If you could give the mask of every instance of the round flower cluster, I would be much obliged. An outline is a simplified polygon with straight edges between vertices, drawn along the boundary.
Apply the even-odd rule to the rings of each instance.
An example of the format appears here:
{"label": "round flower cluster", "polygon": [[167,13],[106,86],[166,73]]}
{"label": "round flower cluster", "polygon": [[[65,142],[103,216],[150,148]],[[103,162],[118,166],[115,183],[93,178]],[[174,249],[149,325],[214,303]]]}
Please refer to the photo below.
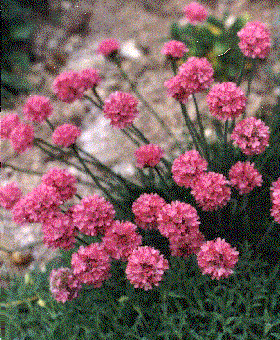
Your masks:
{"label": "round flower cluster", "polygon": [[53,269],[50,274],[49,281],[50,279],[50,290],[52,294],[56,301],[64,303],[67,301],[70,301],[78,296],[79,290],[82,288],[82,284],[77,280],[73,274],[73,271],[69,268],[64,268],[62,267],[57,269]]}
{"label": "round flower cluster", "polygon": [[139,113],[137,108],[138,104],[138,100],[134,96],[128,93],[117,91],[113,93],[104,101],[104,105],[103,109],[105,117],[111,120],[110,124],[114,127],[122,129],[126,127],[131,125],[134,120]]}
{"label": "round flower cluster", "polygon": [[180,66],[178,74],[169,80],[164,83],[165,86],[169,95],[179,101],[185,103],[190,95],[204,90],[210,87],[214,80],[213,77],[214,71],[209,61],[205,58],[190,57],[187,61]]}
{"label": "round flower cluster", "polygon": [[76,177],[74,176],[65,169],[60,169],[55,167],[55,168],[50,169],[47,173],[42,176],[41,182],[46,185],[54,187],[59,193],[62,201],[65,201],[72,198],[76,193],[77,191],[76,182]]}
{"label": "round flower cluster", "polygon": [[226,278],[233,273],[232,269],[238,261],[238,257],[239,253],[236,249],[231,247],[229,243],[225,242],[225,240],[220,238],[216,238],[218,239],[205,242],[201,247],[197,257],[198,264],[203,274],[211,275],[211,279],[217,279]]}
{"label": "round flower cluster", "polygon": [[24,123],[19,123],[11,132],[9,138],[13,148],[18,154],[22,153],[28,149],[33,147],[34,135],[34,129],[33,127],[29,125]]}
{"label": "round flower cluster", "polygon": [[51,213],[58,211],[58,206],[63,203],[59,194],[56,189],[50,186],[46,186],[45,184],[41,184],[19,200],[14,206],[12,211],[13,215],[13,219],[16,223],[21,224],[25,222],[30,223],[40,223],[47,219]]}
{"label": "round flower cluster", "polygon": [[102,245],[103,243],[104,248],[111,257],[115,259],[127,260],[128,256],[132,253],[132,251],[142,244],[142,236],[136,233],[137,226],[130,222],[126,221],[125,222],[121,221],[114,221],[110,229],[107,230],[102,240]]}
{"label": "round flower cluster", "polygon": [[80,204],[76,205],[72,208],[72,215],[73,221],[75,225],[79,230],[81,232],[87,235],[94,236],[100,234],[104,235],[106,231],[112,224],[113,220],[115,216],[115,211],[113,205],[109,202],[107,202],[104,198],[97,195],[91,195],[93,196],[84,197],[80,202]]}
{"label": "round flower cluster", "polygon": [[100,55],[101,54],[106,57],[111,57],[119,51],[120,47],[120,43],[115,39],[109,38],[111,39],[106,39],[100,42],[98,46],[97,51]]}
{"label": "round flower cluster", "polygon": [[33,95],[28,98],[23,107],[23,112],[25,116],[25,119],[40,123],[46,119],[52,114],[53,108],[50,102],[50,99],[46,97],[37,95]]}
{"label": "round flower cluster", "polygon": [[182,235],[189,233],[191,231],[198,231],[200,222],[196,209],[189,204],[182,202],[174,201],[169,204],[164,205],[161,210],[158,214],[158,229],[162,235],[168,238],[173,238],[173,242]]}
{"label": "round flower cluster", "polygon": [[241,149],[243,153],[247,155],[251,155],[260,154],[265,151],[266,148],[269,144],[269,127],[264,124],[261,120],[254,117],[249,117],[237,123],[230,137],[233,141],[233,144],[237,146]]}
{"label": "round flower cluster", "polygon": [[208,13],[207,11],[202,5],[195,1],[192,1],[194,2],[190,2],[184,9],[184,12],[185,16],[189,22],[195,25],[195,24],[204,22],[207,18],[208,17]]}
{"label": "round flower cluster", "polygon": [[240,40],[239,47],[244,55],[251,58],[259,58],[263,59],[267,57],[269,53],[271,45],[271,34],[269,30],[263,22],[257,21],[253,21],[247,23],[237,34]]}
{"label": "round flower cluster", "polygon": [[12,182],[0,187],[0,205],[4,208],[8,210],[13,208],[14,205],[20,200],[22,193],[21,189],[18,186],[16,182]]}
{"label": "round flower cluster", "polygon": [[208,164],[206,160],[201,157],[198,151],[194,150],[190,150],[185,152],[185,153],[174,160],[173,164],[171,169],[174,181],[180,186],[184,186],[187,188],[191,187],[197,181],[199,177],[203,172],[207,170]]}
{"label": "round flower cluster", "polygon": [[233,119],[238,117],[244,112],[246,104],[246,97],[242,90],[232,82],[226,82],[214,85],[211,89],[207,96],[207,102],[209,106],[210,113],[217,118],[221,120]]}
{"label": "round flower cluster", "polygon": [[272,187],[270,188],[271,192],[271,199],[272,203],[271,216],[275,218],[273,219],[278,223],[280,224],[280,178],[279,176],[278,180],[272,183]]}
{"label": "round flower cluster", "polygon": [[167,260],[161,255],[159,251],[151,247],[147,246],[141,246],[134,250],[128,258],[126,273],[127,278],[130,282],[136,288],[142,288],[146,291],[152,289],[153,285],[158,286],[162,278],[165,271],[169,269],[169,265]]}
{"label": "round flower cluster", "polygon": [[53,143],[61,147],[68,147],[74,144],[81,133],[81,129],[76,126],[72,124],[63,124],[56,128],[52,135],[52,139]]}
{"label": "round flower cluster", "polygon": [[205,240],[204,235],[197,229],[193,230],[191,230],[187,233],[184,233],[179,235],[174,238],[175,237],[170,237],[169,239],[171,255],[174,256],[182,257],[187,257],[192,254],[197,254]]}
{"label": "round flower cluster", "polygon": [[172,40],[165,43],[161,52],[164,55],[169,58],[180,59],[178,58],[183,58],[184,55],[189,51],[185,44],[179,41],[173,40]]}
{"label": "round flower cluster", "polygon": [[61,213],[57,212],[58,213],[52,214],[44,221],[42,225],[43,239],[45,245],[50,248],[62,248],[68,250],[74,247],[76,233],[74,225],[72,219],[66,214]]}
{"label": "round flower cluster", "polygon": [[11,113],[11,114],[6,115],[1,121],[0,127],[1,125],[0,132],[0,138],[3,139],[9,139],[11,133],[15,128],[17,126],[20,124],[20,120],[18,115],[16,114]]}
{"label": "round flower cluster", "polygon": [[89,69],[84,69],[80,72],[80,76],[81,76],[84,89],[84,91],[94,88],[99,85],[102,80],[102,78],[100,75],[99,71],[93,68],[87,68]]}
{"label": "round flower cluster", "polygon": [[103,246],[98,243],[93,243],[88,246],[81,246],[77,252],[72,255],[71,264],[75,275],[80,282],[90,285],[92,284],[95,288],[101,287],[104,281],[109,278],[111,265],[110,262],[110,258],[106,251],[104,250]]}
{"label": "round flower cluster", "polygon": [[139,226],[144,229],[157,229],[158,224],[157,221],[158,215],[161,210],[166,203],[164,199],[157,194],[150,193],[152,194],[143,193],[138,199],[133,202],[132,207],[132,211],[135,216],[135,223]]}
{"label": "round flower cluster", "polygon": [[53,90],[54,92],[60,100],[64,102],[71,103],[78,99],[82,98],[84,94],[84,82],[79,72],[69,71],[62,73],[55,78],[53,84]]}
{"label": "round flower cluster", "polygon": [[204,173],[200,175],[198,180],[195,183],[192,188],[191,194],[193,195],[196,201],[201,207],[203,211],[210,211],[218,209],[223,207],[227,204],[230,199],[231,193],[230,187],[227,185],[231,183],[226,180],[225,176],[221,174],[213,172],[207,172],[209,173]]}
{"label": "round flower cluster", "polygon": [[229,172],[229,176],[230,182],[231,185],[237,187],[238,190],[240,195],[248,194],[250,192],[257,186],[261,186],[263,181],[262,182],[262,177],[260,173],[254,168],[254,163],[246,162],[242,162],[238,161],[237,163],[232,166]]}
{"label": "round flower cluster", "polygon": [[163,151],[158,145],[152,144],[148,144],[140,147],[134,152],[134,155],[136,159],[138,167],[142,168],[147,167],[155,167],[160,161],[163,156]]}

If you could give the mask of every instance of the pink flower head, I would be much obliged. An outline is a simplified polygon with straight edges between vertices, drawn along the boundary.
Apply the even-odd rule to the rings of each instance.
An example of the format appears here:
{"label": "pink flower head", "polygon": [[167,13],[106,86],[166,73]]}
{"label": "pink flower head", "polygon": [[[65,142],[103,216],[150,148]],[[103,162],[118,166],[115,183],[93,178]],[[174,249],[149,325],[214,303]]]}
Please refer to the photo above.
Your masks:
{"label": "pink flower head", "polygon": [[34,133],[34,128],[28,124],[20,123],[14,128],[9,137],[13,148],[17,153],[22,153],[28,149],[33,147]]}
{"label": "pink flower head", "polygon": [[172,40],[165,43],[161,52],[161,53],[167,57],[177,59],[181,58],[189,51],[185,44],[179,41],[173,40]]}
{"label": "pink flower head", "polygon": [[163,156],[163,151],[158,145],[152,144],[148,144],[140,147],[134,152],[134,155],[136,159],[138,167],[142,168],[147,167],[155,167],[160,161]]}
{"label": "pink flower head", "polygon": [[238,117],[244,112],[246,104],[246,97],[242,90],[233,82],[226,82],[214,85],[211,89],[207,96],[207,102],[209,106],[210,112],[212,115],[221,120],[233,119]]}
{"label": "pink flower head", "polygon": [[138,199],[134,201],[132,207],[132,211],[135,216],[135,223],[139,226],[144,229],[157,229],[157,225],[158,225],[157,221],[158,215],[161,210],[166,203],[164,199],[157,194],[151,194],[143,193]]}
{"label": "pink flower head", "polygon": [[186,82],[183,76],[179,74],[176,75],[170,79],[164,82],[164,86],[167,88],[167,92],[169,96],[180,102],[185,103],[186,103],[188,99],[191,94],[191,90],[187,88],[186,83]]}
{"label": "pink flower head", "polygon": [[93,236],[100,234],[104,235],[107,229],[112,225],[115,215],[115,211],[113,205],[102,197],[95,195],[84,197],[80,202],[80,204],[74,206],[72,210],[72,215],[74,223],[81,233],[88,235]]}
{"label": "pink flower head", "polygon": [[132,251],[142,244],[142,237],[136,232],[137,226],[130,222],[126,221],[114,221],[110,229],[107,230],[102,240],[102,245],[103,243],[104,248],[111,257],[115,259],[127,260],[128,256],[132,253]]}
{"label": "pink flower head", "polygon": [[264,124],[261,120],[254,117],[249,117],[237,123],[230,137],[233,141],[233,144],[241,149],[243,153],[247,155],[251,155],[260,154],[265,151],[266,148],[269,144],[269,127]]}
{"label": "pink flower head", "polygon": [[231,167],[231,168],[229,172],[229,176],[230,182],[231,185],[236,187],[239,191],[240,195],[248,194],[250,192],[257,186],[261,186],[263,181],[262,182],[262,177],[260,173],[254,168],[254,163],[246,162],[240,162],[240,161]]}
{"label": "pink flower head", "polygon": [[171,237],[169,238],[170,248],[171,254],[172,256],[187,257],[192,254],[197,254],[199,251],[202,244],[204,243],[205,239],[203,234],[198,230],[192,230],[192,231],[178,235],[175,237]]}
{"label": "pink flower head", "polygon": [[12,211],[13,215],[13,219],[16,223],[21,224],[26,222],[29,223],[41,223],[47,218],[54,212],[58,210],[58,206],[62,203],[61,197],[55,188],[41,184],[35,188],[25,196],[20,199],[14,206]]}
{"label": "pink flower head", "polygon": [[214,80],[213,75],[214,75],[214,71],[212,66],[206,58],[189,57],[187,61],[180,66],[179,71],[179,75],[183,78],[183,82],[186,90],[191,92],[191,94],[203,91],[203,90],[208,89]]}
{"label": "pink flower head", "polygon": [[52,135],[52,139],[53,143],[59,146],[64,147],[68,147],[75,143],[77,138],[79,137],[81,133],[81,129],[78,127],[72,124],[63,124],[56,128]]}
{"label": "pink flower head", "polygon": [[189,22],[195,25],[195,24],[204,22],[207,18],[208,17],[208,13],[207,11],[202,5],[195,1],[191,2],[184,8],[184,13]]}
{"label": "pink flower head", "polygon": [[54,187],[59,193],[61,197],[62,201],[65,201],[72,198],[76,193],[77,191],[76,183],[77,181],[75,176],[71,174],[68,170],[64,169],[56,168],[57,167],[50,169],[47,173],[42,176],[42,180],[41,180],[43,184]]}
{"label": "pink flower head", "polygon": [[20,120],[18,115],[12,113],[7,115],[1,120],[0,137],[2,139],[9,139],[11,133],[15,128],[17,126],[20,124]]}
{"label": "pink flower head", "polygon": [[196,209],[189,204],[182,202],[174,201],[162,207],[161,211],[158,214],[158,229],[162,235],[170,239],[171,238],[176,239],[174,238],[180,237],[181,234],[186,234],[192,231],[198,231],[200,222]]}
{"label": "pink flower head", "polygon": [[259,21],[251,21],[246,24],[237,34],[240,40],[239,47],[244,55],[251,58],[259,58],[263,59],[267,57],[269,53],[271,45],[271,33],[265,24]]}
{"label": "pink flower head", "polygon": [[110,258],[106,251],[104,250],[103,246],[98,243],[93,243],[88,246],[81,246],[77,252],[72,255],[71,266],[72,264],[73,271],[79,281],[86,284],[90,285],[92,284],[96,289],[102,286],[104,280],[108,279],[110,275],[109,271],[111,266],[110,262]]}
{"label": "pink flower head", "polygon": [[69,268],[64,268],[62,267],[57,269],[53,269],[50,274],[49,281],[50,279],[50,290],[53,296],[56,301],[64,303],[68,301],[72,300],[78,296],[78,291],[82,288],[82,284],[77,280],[73,274],[73,271]]}
{"label": "pink flower head", "polygon": [[33,121],[40,123],[46,119],[52,114],[53,108],[51,104],[50,99],[46,97],[37,95],[35,95],[28,98],[23,107],[23,112],[25,116],[25,119]]}
{"label": "pink flower head", "polygon": [[84,81],[80,73],[72,71],[67,71],[69,72],[64,72],[59,75],[54,79],[53,86],[53,90],[54,92],[60,100],[64,102],[71,103],[78,99],[80,99],[83,97],[85,89],[84,86]]}
{"label": "pink flower head", "polygon": [[136,288],[141,288],[146,291],[153,288],[153,285],[158,286],[162,278],[165,271],[169,269],[169,265],[167,260],[161,255],[159,251],[151,247],[147,246],[142,246],[134,250],[133,253],[129,256],[126,271],[127,278],[130,282]]}
{"label": "pink flower head", "polygon": [[86,90],[94,88],[99,85],[102,80],[102,78],[100,75],[99,71],[93,68],[87,68],[89,69],[85,69],[80,72],[80,76],[81,76],[84,88]]}
{"label": "pink flower head", "polygon": [[271,199],[272,203],[271,216],[275,218],[273,219],[278,223],[280,224],[280,176],[277,181],[272,183],[272,187],[270,188],[271,192]]}
{"label": "pink flower head", "polygon": [[171,171],[173,176],[174,181],[180,186],[184,186],[187,188],[191,187],[198,179],[200,175],[207,170],[208,164],[206,160],[201,157],[198,151],[194,150],[190,150],[185,152],[185,153],[174,160]]}
{"label": "pink flower head", "polygon": [[211,275],[212,280],[217,279],[226,278],[233,273],[232,269],[238,261],[239,252],[223,239],[219,238],[215,240],[207,241],[202,245],[200,250],[197,256],[198,264],[203,274]]}
{"label": "pink flower head", "polygon": [[210,211],[218,209],[223,207],[227,204],[230,199],[231,194],[231,190],[229,186],[230,182],[226,180],[225,176],[221,174],[213,172],[207,172],[209,173],[204,173],[200,175],[199,179],[194,183],[191,193],[194,197],[196,201],[201,207],[203,211]]}
{"label": "pink flower head", "polygon": [[68,250],[74,247],[76,233],[74,225],[72,219],[66,214],[65,214],[59,212],[55,214],[50,214],[50,216],[46,219],[42,225],[43,236],[43,240],[45,245],[50,248],[62,248]]}
{"label": "pink flower head", "polygon": [[16,182],[12,182],[0,187],[0,205],[4,208],[8,210],[13,208],[14,205],[20,200],[22,193],[21,189],[18,186]]}
{"label": "pink flower head", "polygon": [[120,43],[115,39],[106,39],[102,41],[101,41],[99,45],[98,46],[97,51],[100,55],[101,54],[106,57],[111,57],[119,51],[120,47]]}
{"label": "pink flower head", "polygon": [[138,100],[134,96],[128,93],[117,91],[114,93],[110,94],[110,96],[105,100],[103,109],[105,117],[111,120],[110,124],[114,127],[122,129],[126,127],[131,125],[136,117],[139,113],[137,108],[138,104]]}

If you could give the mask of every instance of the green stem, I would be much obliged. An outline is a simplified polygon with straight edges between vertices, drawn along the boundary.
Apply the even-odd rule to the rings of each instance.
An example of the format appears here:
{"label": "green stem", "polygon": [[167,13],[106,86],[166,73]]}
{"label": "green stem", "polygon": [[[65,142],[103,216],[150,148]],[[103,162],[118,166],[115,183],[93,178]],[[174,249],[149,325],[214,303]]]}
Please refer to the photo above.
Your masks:
{"label": "green stem", "polygon": [[133,143],[139,147],[140,145],[140,143],[134,138],[129,134],[129,132],[124,129],[121,129],[121,132],[127,136]]}
{"label": "green stem", "polygon": [[236,81],[236,85],[239,86],[240,86],[242,80],[242,76],[243,77],[246,64],[246,58],[247,57],[243,56],[242,64],[238,77]]}
{"label": "green stem", "polygon": [[96,88],[94,88],[96,87],[92,88],[92,90],[98,101],[100,106],[103,107],[104,103],[100,96],[97,92]]}
{"label": "green stem", "polygon": [[229,122],[227,119],[225,122],[224,138],[224,158],[226,158],[227,152],[227,138]]}
{"label": "green stem", "polygon": [[46,121],[52,131],[56,130],[55,129],[51,122],[47,119],[46,120]]}
{"label": "green stem", "polygon": [[177,64],[175,59],[173,58],[170,59],[171,66],[174,76],[176,75],[177,71]]}
{"label": "green stem", "polygon": [[17,167],[13,165],[5,163],[3,163],[1,164],[4,169],[5,167],[13,169],[13,170],[28,174],[41,176],[45,174],[44,173],[31,170]]}
{"label": "green stem", "polygon": [[[250,95],[251,91],[251,86],[253,78],[257,65],[257,59],[253,59],[253,65],[251,70],[250,73],[248,81],[248,85],[246,95],[247,99]],[[242,115],[242,119],[244,119],[246,116],[246,111],[245,109]]]}
{"label": "green stem", "polygon": [[142,143],[149,144],[150,144],[150,142],[138,128],[132,124],[131,123],[130,130],[132,131],[144,142]]}
{"label": "green stem", "polygon": [[166,194],[172,202],[172,199],[174,198],[172,198],[170,194],[169,195],[170,190],[163,176],[160,172],[159,168],[156,165],[154,168],[158,175],[163,185],[166,190]]}
{"label": "green stem", "polygon": [[88,243],[78,236],[74,237],[83,244],[87,246],[90,244]]}
{"label": "green stem", "polygon": [[102,110],[102,106],[94,101],[93,98],[92,98],[89,96],[85,94],[84,95],[83,97],[88,100],[94,105],[101,110]]}

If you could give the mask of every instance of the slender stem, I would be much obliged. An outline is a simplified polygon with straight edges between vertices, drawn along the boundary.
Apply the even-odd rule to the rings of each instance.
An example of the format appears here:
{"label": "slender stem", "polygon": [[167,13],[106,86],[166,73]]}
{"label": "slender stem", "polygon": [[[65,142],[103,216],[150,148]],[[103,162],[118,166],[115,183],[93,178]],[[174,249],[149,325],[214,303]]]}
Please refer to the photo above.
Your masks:
{"label": "slender stem", "polygon": [[258,251],[265,240],[272,230],[273,230],[274,226],[274,222],[271,222],[271,223],[269,227],[266,231],[262,238],[261,239],[258,243],[257,247],[256,248],[256,252],[258,252]]}
{"label": "slender stem", "polygon": [[46,121],[52,131],[56,130],[55,129],[51,122],[47,119],[46,120]]}
{"label": "slender stem", "polygon": [[134,138],[129,134],[129,132],[124,129],[119,130],[124,134],[135,144],[139,147],[140,145],[140,143]]}
{"label": "slender stem", "polygon": [[74,237],[83,244],[87,246],[90,244],[88,243],[78,236]]}
{"label": "slender stem", "polygon": [[[257,65],[257,60],[255,59],[253,59],[253,65],[251,70],[250,73],[249,77],[247,90],[246,95],[247,99],[250,95],[251,91],[251,86],[253,78]],[[246,116],[246,111],[245,109],[242,115],[242,119],[244,119]]]}
{"label": "slender stem", "polygon": [[172,70],[174,75],[176,75],[177,71],[177,64],[175,59],[173,58],[171,58],[170,61]]}
{"label": "slender stem", "polygon": [[227,119],[225,122],[224,138],[224,156],[226,159],[227,149],[227,138],[228,130],[229,122]]}
{"label": "slender stem", "polygon": [[97,107],[101,110],[102,110],[102,105],[99,104],[94,101],[93,98],[92,98],[89,96],[85,94],[84,95],[83,97],[88,100]]}
{"label": "slender stem", "polygon": [[242,80],[242,76],[243,77],[246,64],[246,58],[247,57],[243,56],[242,64],[238,77],[236,81],[236,85],[239,86],[240,86]]}
{"label": "slender stem", "polygon": [[5,168],[5,167],[13,169],[13,170],[29,174],[33,175],[37,175],[40,176],[44,175],[44,173],[35,171],[33,170],[26,169],[24,168],[20,168],[10,164],[4,163],[2,163],[2,167]]}
{"label": "slender stem", "polygon": [[159,168],[156,165],[154,168],[158,175],[160,179],[166,190],[166,194],[172,202],[172,198],[173,199],[171,196],[169,192],[170,192],[170,190],[164,178],[160,172]]}
{"label": "slender stem", "polygon": [[104,104],[104,103],[100,96],[97,92],[96,88],[94,88],[96,87],[92,88],[92,90],[94,94],[99,102],[99,104],[102,108]]}
{"label": "slender stem", "polygon": [[135,125],[131,124],[130,128],[132,132],[133,130],[135,134],[146,144],[150,144],[150,142],[144,135]]}
{"label": "slender stem", "polygon": [[75,196],[81,200],[82,200],[82,197],[78,194],[76,192]]}

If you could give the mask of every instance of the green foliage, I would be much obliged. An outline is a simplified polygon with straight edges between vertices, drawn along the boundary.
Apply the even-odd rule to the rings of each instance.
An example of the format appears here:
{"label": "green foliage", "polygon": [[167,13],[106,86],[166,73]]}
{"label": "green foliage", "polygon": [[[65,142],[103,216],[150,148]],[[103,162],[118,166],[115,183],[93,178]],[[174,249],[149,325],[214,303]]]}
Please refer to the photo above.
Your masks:
{"label": "green foliage", "polygon": [[[206,57],[211,63],[215,71],[215,76],[218,81],[233,81],[237,76],[243,59],[243,55],[238,46],[239,39],[236,34],[246,23],[246,19],[242,17],[238,17],[230,27],[226,27],[226,21],[230,15],[227,12],[221,21],[213,16],[209,16],[205,25],[197,25],[187,24],[183,26],[179,26],[176,22],[172,24],[170,30],[171,39],[178,40],[184,42],[189,49],[189,56]],[[246,69],[250,69],[252,65],[247,61]]]}
{"label": "green foliage", "polygon": [[[252,250],[245,244],[242,249],[242,256],[236,268],[236,273],[227,279],[218,282],[202,276],[193,256],[187,259],[170,257],[170,269],[167,273],[164,280],[157,289],[145,292],[130,285],[124,276],[125,264],[119,261],[113,262],[111,278],[100,289],[94,289],[88,286],[80,294],[78,298],[64,304],[55,302],[49,293],[48,276],[52,268],[66,265],[60,257],[48,264],[46,274],[36,270],[31,274],[33,282],[27,281],[23,278],[15,278],[5,292],[8,305],[4,312],[6,319],[6,340],[69,339],[113,339],[144,339],[149,340],[202,339],[206,340],[227,339],[253,339],[274,340],[279,338],[280,330],[280,294],[279,263],[273,268],[258,258],[254,258]],[[31,301],[27,299],[35,296],[38,298]],[[12,305],[14,301],[22,301],[20,303]]]}

